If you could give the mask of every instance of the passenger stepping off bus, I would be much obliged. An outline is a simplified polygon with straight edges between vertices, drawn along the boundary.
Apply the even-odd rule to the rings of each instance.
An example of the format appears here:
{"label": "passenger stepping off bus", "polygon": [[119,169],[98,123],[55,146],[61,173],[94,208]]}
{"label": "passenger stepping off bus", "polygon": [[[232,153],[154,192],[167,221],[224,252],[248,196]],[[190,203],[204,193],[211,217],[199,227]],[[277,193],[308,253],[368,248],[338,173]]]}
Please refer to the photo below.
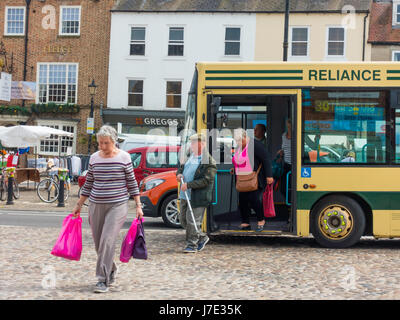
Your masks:
{"label": "passenger stepping off bus", "polygon": [[262,198],[263,192],[267,184],[271,184],[274,182],[270,157],[264,145],[260,142],[249,137],[243,128],[234,130],[234,138],[237,144],[238,148],[232,159],[234,165],[236,177],[236,188],[239,193],[239,209],[242,222],[240,226],[240,230],[251,230],[250,221],[250,213],[252,208],[256,213],[258,222],[256,231],[262,231],[265,224]]}

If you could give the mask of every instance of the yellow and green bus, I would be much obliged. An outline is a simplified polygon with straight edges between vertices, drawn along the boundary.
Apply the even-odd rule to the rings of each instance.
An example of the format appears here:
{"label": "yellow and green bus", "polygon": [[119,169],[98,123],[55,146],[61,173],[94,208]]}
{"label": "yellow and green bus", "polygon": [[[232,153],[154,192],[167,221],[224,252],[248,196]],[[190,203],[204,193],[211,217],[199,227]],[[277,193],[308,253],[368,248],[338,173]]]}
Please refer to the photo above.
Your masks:
{"label": "yellow and green bus", "polygon": [[237,230],[241,220],[237,208],[238,196],[230,170],[232,165],[223,161],[226,148],[219,147],[216,157],[218,162],[213,203],[208,208],[202,228],[210,234],[249,234],[313,236],[319,244],[326,247],[341,248],[352,246],[363,236],[372,236],[376,238],[391,238],[400,236],[400,64],[392,62],[346,62],[342,63],[318,62],[295,63],[289,62],[241,62],[237,63],[203,62],[197,63],[188,99],[185,123],[185,132],[206,130],[214,132],[208,143],[209,150],[213,148],[215,134],[225,138],[230,136],[221,133],[241,127],[248,130],[260,123],[266,126],[266,147],[272,160],[281,148],[282,136],[285,132],[288,118],[291,123],[291,149],[290,170],[279,179],[280,186],[274,192],[276,218],[266,219],[266,225],[263,232]]}

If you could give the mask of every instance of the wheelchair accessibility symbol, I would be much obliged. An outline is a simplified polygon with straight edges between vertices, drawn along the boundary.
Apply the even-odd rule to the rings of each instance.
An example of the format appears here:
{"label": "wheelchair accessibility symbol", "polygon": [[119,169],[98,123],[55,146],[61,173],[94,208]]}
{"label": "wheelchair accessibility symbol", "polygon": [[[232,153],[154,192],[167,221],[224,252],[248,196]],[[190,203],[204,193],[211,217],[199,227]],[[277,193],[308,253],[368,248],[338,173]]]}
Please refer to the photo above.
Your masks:
{"label": "wheelchair accessibility symbol", "polygon": [[302,168],[301,171],[301,177],[304,178],[311,178],[311,168]]}

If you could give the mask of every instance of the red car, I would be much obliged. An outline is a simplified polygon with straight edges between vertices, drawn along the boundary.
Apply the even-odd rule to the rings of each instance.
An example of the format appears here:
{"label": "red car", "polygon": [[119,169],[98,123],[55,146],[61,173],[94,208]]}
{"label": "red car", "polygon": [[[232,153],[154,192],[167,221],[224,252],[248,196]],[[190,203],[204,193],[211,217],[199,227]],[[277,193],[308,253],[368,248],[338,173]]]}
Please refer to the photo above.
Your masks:
{"label": "red car", "polygon": [[[148,146],[146,147],[135,148],[128,151],[131,156],[132,163],[136,180],[137,180],[138,186],[142,180],[149,175],[177,169],[178,163],[178,153],[181,146]],[[78,179],[78,184],[80,188],[78,194],[80,197],[80,191],[86,180],[86,175],[87,171],[84,171]]]}

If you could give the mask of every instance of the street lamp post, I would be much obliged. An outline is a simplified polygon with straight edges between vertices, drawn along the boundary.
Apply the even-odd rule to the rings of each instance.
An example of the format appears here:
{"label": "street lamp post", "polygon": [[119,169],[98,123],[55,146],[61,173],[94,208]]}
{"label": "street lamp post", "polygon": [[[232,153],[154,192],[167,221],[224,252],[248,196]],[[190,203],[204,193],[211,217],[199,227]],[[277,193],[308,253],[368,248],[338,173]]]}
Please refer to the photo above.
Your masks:
{"label": "street lamp post", "polygon": [[[94,117],[94,97],[96,93],[97,86],[95,83],[94,78],[91,83],[91,84],[88,85],[90,96],[91,94],[91,105],[90,114],[89,118],[90,118],[93,124],[94,124],[93,115]],[[90,155],[90,151],[93,130],[93,128],[90,129],[92,131],[89,131],[89,128],[88,127],[88,131],[91,132],[92,132],[92,133],[89,133],[88,150],[88,155]]]}
{"label": "street lamp post", "polygon": [[289,17],[289,0],[286,0],[285,3],[285,11],[284,30],[284,34],[283,53],[283,61],[287,61],[288,53],[288,35]]}

